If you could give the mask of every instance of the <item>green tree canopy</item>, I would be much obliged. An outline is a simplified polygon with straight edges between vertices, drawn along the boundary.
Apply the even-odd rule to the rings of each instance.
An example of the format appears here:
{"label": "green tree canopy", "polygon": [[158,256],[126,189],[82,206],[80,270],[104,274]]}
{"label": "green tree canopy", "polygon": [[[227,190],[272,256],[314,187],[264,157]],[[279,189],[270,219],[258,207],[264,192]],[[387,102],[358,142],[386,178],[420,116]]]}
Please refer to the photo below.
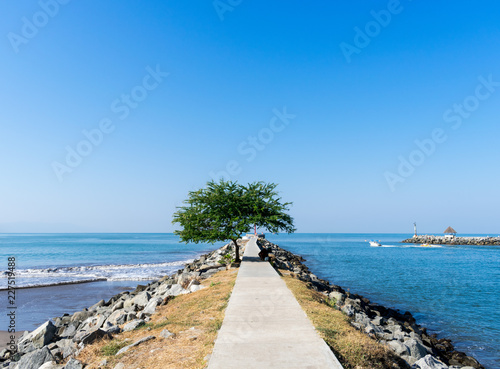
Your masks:
{"label": "green tree canopy", "polygon": [[178,207],[173,216],[173,224],[178,223],[183,229],[174,231],[185,243],[191,242],[195,243],[204,242],[213,243],[217,241],[232,240],[235,246],[237,263],[241,260],[239,254],[239,248],[236,241],[244,233],[248,232],[254,224],[261,228],[273,233],[284,231],[288,233],[294,233],[293,219],[287,212],[292,202],[283,202],[276,190],[277,185],[273,183],[255,182],[245,186],[235,182],[222,180],[218,182],[210,181],[204,189],[189,192],[188,197],[184,202],[184,206]]}

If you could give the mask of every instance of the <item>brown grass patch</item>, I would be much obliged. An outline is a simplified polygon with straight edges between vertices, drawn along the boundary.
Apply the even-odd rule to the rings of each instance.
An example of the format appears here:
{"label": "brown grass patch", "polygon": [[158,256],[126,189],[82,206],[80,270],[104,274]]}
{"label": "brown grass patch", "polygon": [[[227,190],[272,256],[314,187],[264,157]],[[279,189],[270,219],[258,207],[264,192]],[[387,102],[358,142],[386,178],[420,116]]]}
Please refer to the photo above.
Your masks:
{"label": "brown grass patch", "polygon": [[[225,309],[236,279],[237,269],[230,269],[216,274],[202,283],[206,288],[191,294],[177,296],[166,305],[158,308],[148,324],[130,332],[125,332],[114,336],[113,340],[102,340],[86,347],[76,358],[89,365],[85,368],[113,368],[119,361],[127,368],[157,369],[162,368],[204,368],[207,364],[205,357],[211,354],[218,331],[222,325]],[[156,338],[133,348],[118,357],[114,355],[121,347],[135,342],[140,339],[152,335]],[[175,334],[175,338],[164,339],[160,337],[160,333],[164,328]],[[99,365],[103,359],[107,359],[107,364],[103,366]]]}
{"label": "brown grass patch", "polygon": [[408,366],[387,347],[354,328],[350,323],[348,317],[341,312],[331,307],[325,299],[324,295],[311,289],[308,289],[306,283],[292,277],[288,271],[281,270],[284,279],[288,287],[295,296],[301,306],[306,313],[321,336],[331,348],[345,369],[375,369],[398,368],[407,368]]}

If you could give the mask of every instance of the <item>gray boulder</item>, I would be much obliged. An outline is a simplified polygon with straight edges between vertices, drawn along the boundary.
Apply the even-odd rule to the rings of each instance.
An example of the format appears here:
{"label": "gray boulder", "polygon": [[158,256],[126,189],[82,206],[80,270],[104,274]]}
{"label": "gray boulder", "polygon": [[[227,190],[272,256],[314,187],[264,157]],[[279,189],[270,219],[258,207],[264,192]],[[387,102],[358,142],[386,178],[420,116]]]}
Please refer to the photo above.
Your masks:
{"label": "gray boulder", "polygon": [[108,322],[106,322],[101,329],[111,334],[117,334],[121,332],[121,328]]}
{"label": "gray boulder", "polygon": [[63,369],[83,369],[83,365],[80,361],[73,358],[72,357],[64,367]]}
{"label": "gray boulder", "polygon": [[123,330],[124,332],[131,331],[145,324],[145,321],[141,319],[136,319],[126,324],[123,328]]}
{"label": "gray boulder", "polygon": [[64,367],[64,365],[60,364],[58,364],[54,361],[48,361],[50,362],[46,362],[46,363],[39,367],[39,369],[63,369]]}
{"label": "gray boulder", "polygon": [[350,317],[354,316],[355,312],[353,306],[349,305],[344,305],[341,310],[341,311],[349,317]]}
{"label": "gray boulder", "polygon": [[[148,303],[151,298],[151,296],[148,292],[144,291],[140,293],[139,294],[131,300],[132,304],[128,306],[135,305],[136,305],[140,308],[138,309],[143,309]],[[126,308],[128,300],[124,305],[125,305]]]}
{"label": "gray boulder", "polygon": [[177,296],[183,293],[188,292],[179,284],[175,284],[171,286],[170,289],[166,291],[165,295],[168,296]]}
{"label": "gray boulder", "polygon": [[99,308],[105,306],[105,304],[106,304],[104,300],[101,300],[89,308],[89,311],[95,311]]}
{"label": "gray boulder", "polygon": [[82,330],[77,333],[72,339],[73,342],[78,343],[83,343],[84,345],[92,343],[97,339],[99,339],[105,337],[111,338],[111,334],[101,329],[95,329],[97,330],[88,331]]}
{"label": "gray boulder", "polygon": [[110,323],[111,325],[115,325],[122,324],[126,321],[127,317],[127,313],[125,311],[121,310],[116,310],[107,318],[106,323]]}
{"label": "gray boulder", "polygon": [[53,361],[54,359],[50,351],[47,347],[45,347],[40,349],[30,352],[23,356],[21,358],[17,364],[14,368],[17,369],[38,369],[45,363]]}
{"label": "gray boulder", "polygon": [[61,339],[56,342],[57,347],[61,348],[70,347],[76,347],[76,345],[73,341],[72,339]]}
{"label": "gray boulder", "polygon": [[175,337],[175,334],[171,332],[166,329],[165,329],[160,333],[160,337],[165,338],[165,339],[168,338],[173,337],[171,338]]}
{"label": "gray boulder", "polygon": [[72,355],[77,351],[78,347],[67,346],[63,348],[61,348],[62,352],[61,352],[63,359],[66,359],[68,357]]}
{"label": "gray boulder", "polygon": [[52,323],[51,321],[48,321],[42,325],[32,332],[28,334],[23,336],[19,341],[18,346],[18,352],[24,353],[39,349],[46,345],[50,343],[54,336],[57,329]]}
{"label": "gray boulder", "polygon": [[183,272],[178,278],[177,281],[178,284],[182,285],[187,286],[192,277],[190,274],[190,273]]}
{"label": "gray boulder", "polygon": [[81,339],[81,343],[85,344],[85,345],[93,343],[95,341],[104,337],[111,338],[111,334],[101,329],[97,329],[87,334]]}
{"label": "gray boulder", "polygon": [[155,312],[156,308],[163,300],[163,299],[159,297],[155,297],[150,300],[145,308],[144,307],[143,313],[146,314],[151,315]]}
{"label": "gray boulder", "polygon": [[373,319],[372,320],[372,324],[376,325],[377,326],[381,326],[385,324],[385,320],[382,316],[378,316]]}
{"label": "gray boulder", "polygon": [[71,316],[67,315],[64,316],[55,318],[55,322],[54,323],[56,327],[61,327],[68,324],[71,320]]}
{"label": "gray boulder", "polygon": [[73,337],[77,331],[79,324],[79,322],[70,322],[67,326],[63,326],[59,329],[58,334],[61,337]]}
{"label": "gray boulder", "polygon": [[52,352],[55,356],[55,352],[59,352],[61,355],[63,359],[64,359],[73,354],[77,351],[78,347],[77,345],[72,339],[68,338],[69,339],[62,339],[56,342],[57,349],[56,349]]}
{"label": "gray boulder", "polygon": [[368,323],[364,329],[367,334],[383,334],[383,330],[378,326],[373,325],[372,323]]}
{"label": "gray boulder", "polygon": [[92,314],[93,313],[87,310],[84,310],[74,313],[70,320],[73,321],[81,322],[85,320],[91,316]]}
{"label": "gray boulder", "polygon": [[136,342],[130,345],[124,347],[120,350],[117,352],[116,356],[117,356],[129,350],[129,349],[139,345],[150,340],[155,339],[155,336],[149,336],[144,338],[143,338]]}
{"label": "gray boulder", "polygon": [[96,315],[98,316],[93,316],[86,319],[81,325],[79,329],[88,331],[93,330],[100,328],[104,323],[106,321],[106,317],[103,315]]}
{"label": "gray boulder", "polygon": [[189,288],[189,292],[196,292],[206,287],[202,285],[192,284]]}
{"label": "gray boulder", "polygon": [[417,361],[411,368],[414,369],[448,369],[448,366],[437,359],[431,355],[426,355],[426,356]]}
{"label": "gray boulder", "polygon": [[122,300],[120,300],[114,304],[111,310],[113,312],[115,312],[117,310],[125,308],[124,307],[124,301]]}
{"label": "gray boulder", "polygon": [[417,340],[412,338],[404,342],[404,343],[408,348],[411,357],[415,359],[414,362],[415,362],[423,358],[429,354],[429,353],[423,344]]}
{"label": "gray boulder", "polygon": [[369,324],[370,324],[371,320],[370,319],[365,313],[359,312],[360,313],[355,313],[355,321],[365,327]]}
{"label": "gray boulder", "polygon": [[408,348],[404,343],[399,341],[400,340],[393,340],[388,343],[388,346],[399,356],[408,356],[410,353]]}
{"label": "gray boulder", "polygon": [[345,297],[345,295],[339,292],[335,291],[331,292],[330,292],[328,296],[329,298],[335,301],[336,306],[341,306],[344,301]]}

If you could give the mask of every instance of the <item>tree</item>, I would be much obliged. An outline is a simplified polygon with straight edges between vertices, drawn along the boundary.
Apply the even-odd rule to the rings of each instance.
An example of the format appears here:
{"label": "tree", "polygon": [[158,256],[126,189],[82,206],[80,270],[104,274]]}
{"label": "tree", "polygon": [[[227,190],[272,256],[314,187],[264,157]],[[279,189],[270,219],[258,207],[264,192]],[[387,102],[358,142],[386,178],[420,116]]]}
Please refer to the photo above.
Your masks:
{"label": "tree", "polygon": [[204,242],[213,243],[217,241],[231,240],[235,244],[236,262],[241,262],[237,240],[242,234],[247,232],[254,224],[273,233],[283,231],[290,233],[294,233],[293,219],[287,212],[292,203],[288,202],[283,203],[276,190],[277,185],[273,183],[255,182],[244,186],[236,182],[220,180],[220,182],[208,181],[206,188],[195,191],[190,191],[184,206],[178,207],[174,214],[172,223],[179,223],[183,229],[173,231],[176,235],[180,236],[182,242],[191,242],[195,243]]}

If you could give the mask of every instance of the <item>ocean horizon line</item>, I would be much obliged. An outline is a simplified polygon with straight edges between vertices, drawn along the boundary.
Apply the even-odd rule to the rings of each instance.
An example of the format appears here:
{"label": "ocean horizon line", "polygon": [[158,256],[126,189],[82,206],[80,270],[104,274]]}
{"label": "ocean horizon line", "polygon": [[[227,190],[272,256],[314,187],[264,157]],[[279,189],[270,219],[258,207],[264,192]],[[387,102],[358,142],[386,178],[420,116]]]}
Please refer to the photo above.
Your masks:
{"label": "ocean horizon line", "polygon": [[[131,234],[145,234],[149,235],[154,234],[162,234],[175,235],[175,232],[0,232],[0,235],[6,234],[7,235],[45,235],[60,234],[118,234],[122,235]],[[291,234],[372,234],[383,234],[392,235],[396,234],[407,235],[413,235],[413,232],[370,232],[367,231],[363,232],[295,232]],[[456,233],[462,235],[485,235],[498,234],[496,233],[484,233],[466,232],[464,233]],[[444,234],[443,232],[419,232],[419,235]],[[285,232],[277,233],[263,232],[266,234],[281,234],[285,235]]]}

